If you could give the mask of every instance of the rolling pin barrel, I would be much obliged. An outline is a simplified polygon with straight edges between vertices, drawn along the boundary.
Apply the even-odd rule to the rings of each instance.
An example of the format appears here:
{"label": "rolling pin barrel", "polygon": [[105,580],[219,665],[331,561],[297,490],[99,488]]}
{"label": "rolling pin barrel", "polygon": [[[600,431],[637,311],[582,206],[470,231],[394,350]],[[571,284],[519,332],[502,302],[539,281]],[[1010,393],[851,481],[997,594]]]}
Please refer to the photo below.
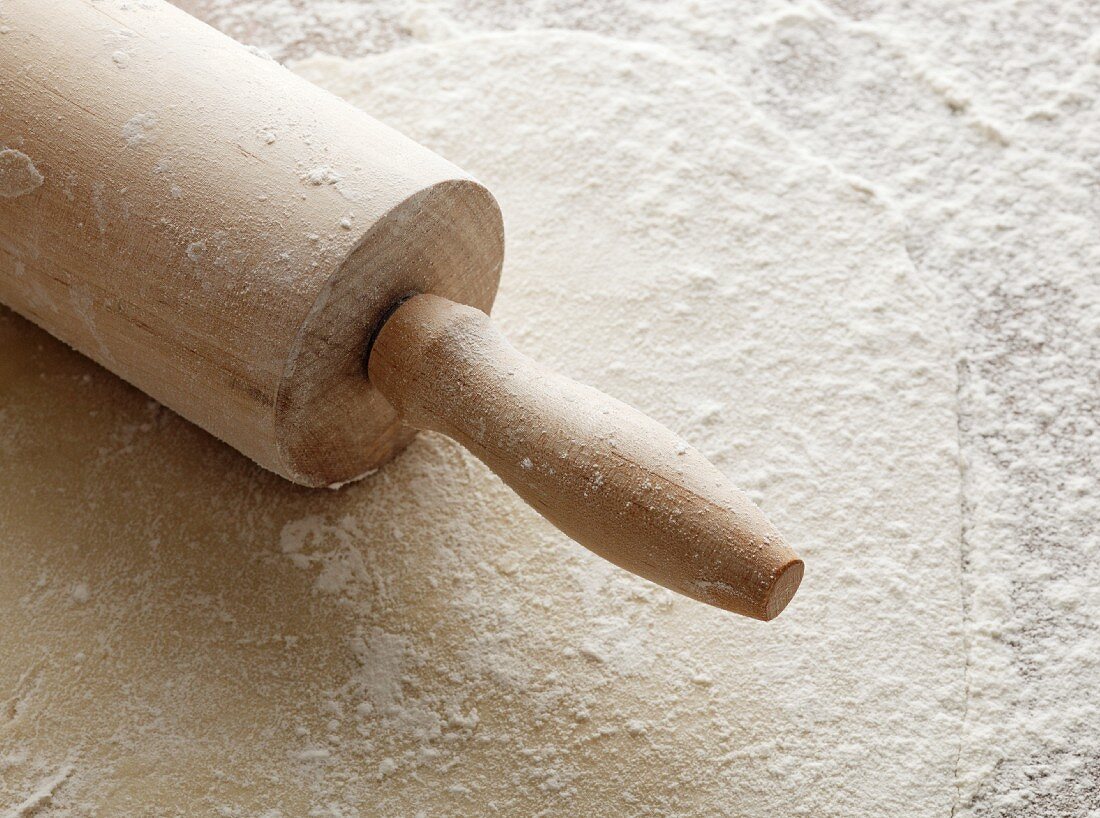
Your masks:
{"label": "rolling pin barrel", "polygon": [[487,320],[501,273],[504,229],[493,196],[462,170],[366,115],[165,3],[124,0],[3,0],[0,51],[0,301],[274,472],[306,486],[330,485],[359,477],[393,457],[420,427],[446,433],[467,447],[562,531],[624,568],[697,599],[759,619],[773,619],[788,602],[802,578],[802,563],[756,507],[699,454],[657,423],[607,396],[545,370],[513,349]]}

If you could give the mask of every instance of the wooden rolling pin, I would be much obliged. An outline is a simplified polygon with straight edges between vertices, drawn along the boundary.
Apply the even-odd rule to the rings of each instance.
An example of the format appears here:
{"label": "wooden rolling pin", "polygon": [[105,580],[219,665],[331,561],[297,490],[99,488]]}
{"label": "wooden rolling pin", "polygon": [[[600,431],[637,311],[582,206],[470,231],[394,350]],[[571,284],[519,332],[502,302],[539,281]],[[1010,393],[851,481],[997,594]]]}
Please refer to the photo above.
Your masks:
{"label": "wooden rolling pin", "polygon": [[551,522],[588,548],[630,571],[696,599],[758,619],[771,620],[787,605],[802,578],[803,564],[756,507],[699,454],[666,429],[616,400],[543,369],[510,347],[488,320],[504,257],[502,221],[493,196],[460,169],[370,117],[160,0],[3,0],[0,20],[0,300],[262,465],[302,485],[326,486],[361,477],[393,457],[418,429],[434,429],[460,441]]}

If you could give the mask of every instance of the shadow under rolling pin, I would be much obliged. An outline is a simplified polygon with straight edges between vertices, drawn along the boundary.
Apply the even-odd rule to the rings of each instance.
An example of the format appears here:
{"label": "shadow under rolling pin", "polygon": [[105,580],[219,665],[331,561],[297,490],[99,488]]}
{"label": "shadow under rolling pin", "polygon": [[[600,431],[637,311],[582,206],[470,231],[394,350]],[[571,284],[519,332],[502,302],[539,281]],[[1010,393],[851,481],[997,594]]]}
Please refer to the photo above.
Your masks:
{"label": "shadow under rolling pin", "polygon": [[[0,300],[272,471],[303,485],[322,486],[357,478],[390,460],[412,437],[411,427],[440,431],[463,444],[560,530],[619,566],[696,599],[764,621],[778,616],[798,588],[804,566],[758,509],[700,454],[656,422],[606,395],[545,370],[513,349],[488,322],[503,260],[503,223],[492,195],[460,169],[369,116],[163,2],[5,0],[5,47],[0,50],[0,243]],[[126,42],[125,71],[116,60],[118,37]]]}

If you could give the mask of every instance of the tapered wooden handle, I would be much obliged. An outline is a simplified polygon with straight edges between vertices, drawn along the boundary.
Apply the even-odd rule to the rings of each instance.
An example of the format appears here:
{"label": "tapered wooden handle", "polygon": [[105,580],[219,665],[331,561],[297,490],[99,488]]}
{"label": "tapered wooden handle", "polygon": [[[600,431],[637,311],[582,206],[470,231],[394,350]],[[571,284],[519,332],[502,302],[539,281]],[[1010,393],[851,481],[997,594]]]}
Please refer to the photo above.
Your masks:
{"label": "tapered wooden handle", "polygon": [[757,507],[700,454],[666,428],[619,401],[544,368],[512,348],[483,312],[434,296],[417,294],[399,305],[375,337],[368,364],[370,381],[412,426],[444,433],[467,447],[534,508],[570,537],[621,567],[695,599],[757,619],[770,620],[779,614],[793,596],[803,575],[803,564]]}

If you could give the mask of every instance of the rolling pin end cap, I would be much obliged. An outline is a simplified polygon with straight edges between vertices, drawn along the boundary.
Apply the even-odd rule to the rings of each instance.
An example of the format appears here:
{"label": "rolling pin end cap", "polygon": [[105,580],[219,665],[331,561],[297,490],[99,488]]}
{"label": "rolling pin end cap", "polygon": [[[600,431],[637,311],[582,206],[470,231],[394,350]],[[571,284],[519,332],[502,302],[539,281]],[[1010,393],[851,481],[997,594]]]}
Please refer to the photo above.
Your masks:
{"label": "rolling pin end cap", "polygon": [[764,610],[763,621],[770,621],[774,619],[784,610],[795,594],[798,589],[804,574],[804,562],[800,559],[794,558],[777,570],[767,595]]}

